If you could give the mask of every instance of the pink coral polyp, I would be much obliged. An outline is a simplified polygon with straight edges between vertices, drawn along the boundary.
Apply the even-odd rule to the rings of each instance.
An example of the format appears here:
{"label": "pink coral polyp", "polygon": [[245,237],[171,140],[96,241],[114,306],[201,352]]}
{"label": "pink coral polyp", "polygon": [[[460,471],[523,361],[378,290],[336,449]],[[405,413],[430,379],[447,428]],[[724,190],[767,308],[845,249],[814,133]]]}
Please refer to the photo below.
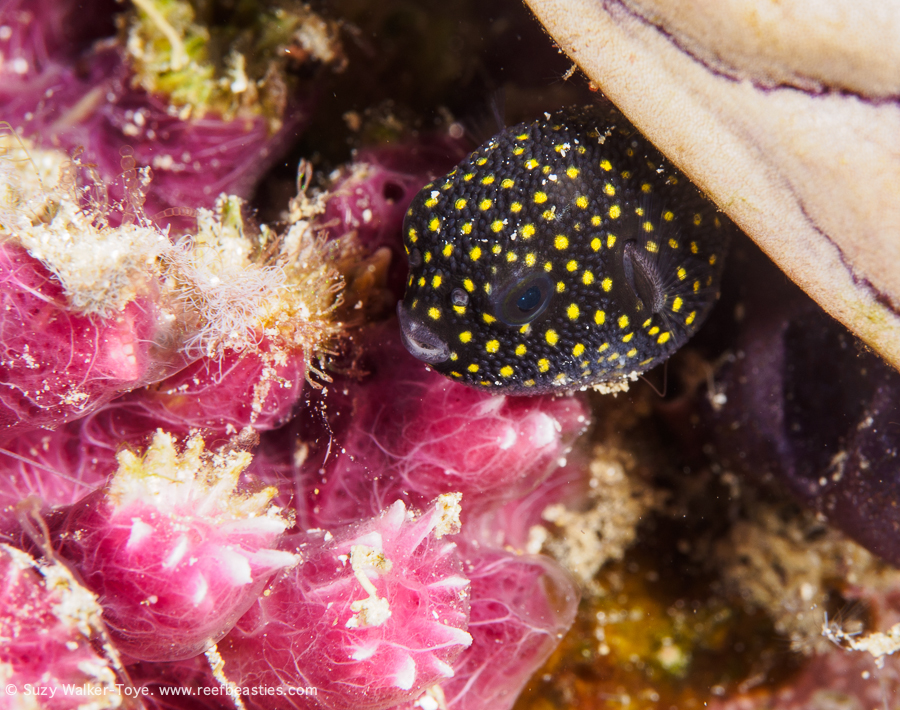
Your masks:
{"label": "pink coral polyp", "polygon": [[0,243],[0,340],[3,344],[3,354],[0,360],[0,429],[17,426],[50,427],[81,416],[125,391],[144,384],[161,363],[157,362],[152,351],[157,320],[156,305],[146,298],[132,301],[119,312],[105,318],[80,315],[68,307],[61,287],[40,262],[12,243]]}
{"label": "pink coral polyp", "polygon": [[320,479],[321,462],[311,458],[301,471],[302,499],[310,504],[309,520],[320,527],[352,521],[360,510],[376,511],[382,506],[404,496],[419,505],[437,495],[452,491],[462,492],[466,517],[522,495],[535,487],[555,469],[589,421],[588,411],[580,399],[547,397],[517,398],[492,396],[455,383],[431,371],[407,353],[400,342],[395,321],[387,327],[372,328],[363,344],[375,357],[373,376],[351,390],[353,417],[346,431],[334,433],[343,450],[329,457]]}
{"label": "pink coral polyp", "polygon": [[239,475],[249,461],[249,455],[238,452],[205,456],[201,439],[190,439],[183,455],[176,453],[172,438],[159,432],[143,460],[126,451],[119,455],[120,466],[108,489],[90,495],[71,508],[61,532],[62,555],[75,565],[87,585],[102,601],[104,619],[120,650],[136,658],[148,660],[177,660],[195,656],[223,636],[253,603],[273,573],[296,562],[294,555],[273,548],[290,521],[267,505],[275,492],[272,488],[246,494],[235,489]]}
{"label": "pink coral polyp", "polygon": [[453,662],[472,641],[467,629],[469,610],[469,583],[463,572],[455,544],[441,538],[444,533],[455,531],[458,524],[457,496],[443,496],[424,514],[415,518],[399,500],[377,517],[339,532],[336,537],[314,532],[307,535],[300,549],[304,562],[281,579],[220,645],[228,679],[240,686],[316,687],[317,695],[275,700],[269,705],[264,700],[250,699],[259,707],[287,707],[369,710],[388,708],[416,697],[426,688],[453,675]]}

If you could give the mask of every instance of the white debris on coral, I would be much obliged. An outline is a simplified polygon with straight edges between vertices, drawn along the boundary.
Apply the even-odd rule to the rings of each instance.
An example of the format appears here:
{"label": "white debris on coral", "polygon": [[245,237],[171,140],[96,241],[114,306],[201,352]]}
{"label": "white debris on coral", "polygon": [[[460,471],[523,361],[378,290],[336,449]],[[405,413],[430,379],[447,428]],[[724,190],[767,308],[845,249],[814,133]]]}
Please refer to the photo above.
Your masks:
{"label": "white debris on coral", "polygon": [[439,495],[437,499],[435,506],[438,517],[435,525],[434,532],[436,538],[440,539],[446,535],[459,533],[461,528],[461,505],[462,493],[458,492]]}
{"label": "white debris on coral", "polygon": [[366,568],[378,572],[388,572],[391,568],[393,563],[384,556],[383,552],[367,545],[353,545],[351,548],[350,563],[355,576],[369,596],[365,599],[352,602],[351,609],[354,613],[346,623],[346,628],[364,628],[383,625],[391,616],[388,599],[378,597],[376,588],[366,573]]}
{"label": "white debris on coral", "polygon": [[126,449],[118,454],[119,467],[109,483],[108,498],[119,510],[141,502],[167,512],[179,511],[221,522],[253,520],[254,529],[279,535],[292,524],[290,516],[279,508],[270,504],[278,490],[271,486],[249,493],[237,492],[240,476],[253,458],[245,451],[207,452],[202,438],[198,434],[188,439],[182,453],[177,452],[175,437],[159,429],[144,455],[140,457]]}
{"label": "white debris on coral", "polygon": [[561,504],[546,506],[541,517],[559,530],[556,535],[542,526],[534,526],[529,532],[529,552],[546,551],[553,555],[589,590],[597,572],[607,561],[621,560],[627,548],[635,540],[638,522],[659,502],[658,497],[647,484],[628,471],[635,465],[627,452],[611,447],[597,446],[590,467],[590,488],[582,509],[573,509]]}
{"label": "white debris on coral", "polygon": [[[147,280],[157,273],[157,259],[170,245],[167,233],[140,221],[134,221],[113,229],[106,223],[105,187],[98,183],[87,189],[76,187],[75,172],[77,164],[62,151],[36,149],[7,129],[0,135],[0,237],[14,240],[45,265],[59,280],[72,307],[81,313],[108,316],[134,299]],[[82,196],[93,196],[98,203],[84,207]],[[150,179],[145,172],[143,184]]]}
{"label": "white debris on coral", "polygon": [[836,625],[829,623],[827,617],[822,627],[822,635],[834,643],[844,648],[855,651],[868,652],[876,659],[877,668],[883,668],[885,657],[891,655],[900,650],[900,623],[895,624],[886,632],[872,632],[862,635],[858,635],[846,632]]}

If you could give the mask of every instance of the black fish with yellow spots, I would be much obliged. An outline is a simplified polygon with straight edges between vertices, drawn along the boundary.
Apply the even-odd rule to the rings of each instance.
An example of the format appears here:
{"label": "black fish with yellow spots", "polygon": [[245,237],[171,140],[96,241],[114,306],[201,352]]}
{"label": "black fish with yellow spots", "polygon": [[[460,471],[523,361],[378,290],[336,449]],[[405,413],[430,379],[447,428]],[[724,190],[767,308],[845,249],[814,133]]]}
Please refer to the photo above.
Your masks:
{"label": "black fish with yellow spots", "polygon": [[589,107],[564,110],[537,122],[510,127],[479,148],[447,176],[425,187],[413,200],[403,226],[410,271],[406,294],[397,307],[404,341],[411,353],[445,375],[469,385],[507,394],[562,392],[613,382],[643,372],[666,359],[696,331],[716,301],[731,223],[672,165],[617,114]]}

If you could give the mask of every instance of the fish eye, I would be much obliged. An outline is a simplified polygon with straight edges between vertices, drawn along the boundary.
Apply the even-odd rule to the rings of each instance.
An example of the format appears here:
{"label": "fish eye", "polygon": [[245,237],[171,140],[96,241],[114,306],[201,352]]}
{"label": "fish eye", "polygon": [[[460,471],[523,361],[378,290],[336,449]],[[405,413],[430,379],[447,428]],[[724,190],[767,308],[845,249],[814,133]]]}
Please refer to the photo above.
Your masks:
{"label": "fish eye", "polygon": [[516,326],[527,324],[536,319],[547,307],[554,293],[552,281],[544,273],[533,273],[513,282],[499,291],[494,299],[495,311],[498,319],[507,325]]}

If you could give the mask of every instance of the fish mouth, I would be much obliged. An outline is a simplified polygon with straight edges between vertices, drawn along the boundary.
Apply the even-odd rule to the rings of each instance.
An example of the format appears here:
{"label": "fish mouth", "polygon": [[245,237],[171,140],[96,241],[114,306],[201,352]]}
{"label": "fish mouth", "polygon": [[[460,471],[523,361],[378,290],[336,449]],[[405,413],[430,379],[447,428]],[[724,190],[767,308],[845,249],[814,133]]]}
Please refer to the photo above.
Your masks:
{"label": "fish mouth", "polygon": [[397,311],[403,343],[407,350],[415,357],[429,364],[437,364],[448,360],[450,356],[450,350],[448,344],[426,325],[412,316],[402,301],[397,303]]}

